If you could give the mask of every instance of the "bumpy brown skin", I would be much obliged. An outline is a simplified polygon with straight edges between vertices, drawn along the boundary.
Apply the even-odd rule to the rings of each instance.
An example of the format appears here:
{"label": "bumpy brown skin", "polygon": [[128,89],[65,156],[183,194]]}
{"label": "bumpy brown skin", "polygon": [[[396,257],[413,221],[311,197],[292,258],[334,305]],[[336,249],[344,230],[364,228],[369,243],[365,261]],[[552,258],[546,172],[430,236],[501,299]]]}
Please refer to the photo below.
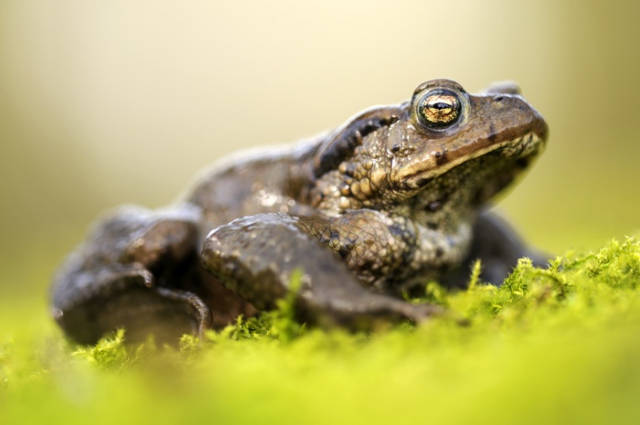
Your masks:
{"label": "bumpy brown skin", "polygon": [[[103,219],[84,244],[73,253],[58,273],[51,292],[54,318],[73,339],[83,343],[94,343],[102,334],[124,325],[133,339],[142,338],[149,330],[168,340],[182,333],[223,326],[241,314],[250,315],[261,309],[270,309],[287,292],[291,275],[296,269],[303,270],[302,287],[297,294],[297,310],[301,319],[311,323],[344,325],[354,328],[369,328],[380,322],[407,320],[417,322],[440,311],[435,305],[405,303],[398,294],[419,289],[428,279],[437,279],[449,285],[462,286],[466,282],[469,264],[476,258],[483,259],[485,280],[499,284],[521,255],[542,263],[545,259],[527,248],[502,220],[482,210],[490,199],[510,183],[543,148],[548,130],[543,118],[520,96],[513,85],[494,86],[482,94],[471,95],[451,80],[433,80],[419,85],[410,101],[394,106],[374,107],[358,115],[338,129],[288,149],[266,151],[233,159],[204,175],[181,203],[167,210],[151,211],[128,206]],[[450,121],[433,126],[421,115],[423,98],[444,91],[446,95],[432,98],[428,116]],[[441,99],[459,101],[457,110],[437,101]]]}

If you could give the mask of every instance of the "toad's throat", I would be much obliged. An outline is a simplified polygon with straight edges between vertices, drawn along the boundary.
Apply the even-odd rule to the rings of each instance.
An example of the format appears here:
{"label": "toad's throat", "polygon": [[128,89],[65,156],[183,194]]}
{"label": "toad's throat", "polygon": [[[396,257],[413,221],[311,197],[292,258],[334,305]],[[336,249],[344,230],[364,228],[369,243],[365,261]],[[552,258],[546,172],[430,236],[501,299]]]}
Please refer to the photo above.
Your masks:
{"label": "toad's throat", "polygon": [[418,189],[434,178],[443,175],[454,168],[474,159],[484,156],[490,153],[502,149],[506,155],[508,150],[514,159],[524,157],[536,152],[543,143],[543,139],[538,135],[532,131],[514,139],[504,141],[490,145],[463,156],[454,159],[435,168],[428,162],[426,167],[421,164],[416,164],[406,167],[399,172],[399,177],[406,187],[413,189]]}

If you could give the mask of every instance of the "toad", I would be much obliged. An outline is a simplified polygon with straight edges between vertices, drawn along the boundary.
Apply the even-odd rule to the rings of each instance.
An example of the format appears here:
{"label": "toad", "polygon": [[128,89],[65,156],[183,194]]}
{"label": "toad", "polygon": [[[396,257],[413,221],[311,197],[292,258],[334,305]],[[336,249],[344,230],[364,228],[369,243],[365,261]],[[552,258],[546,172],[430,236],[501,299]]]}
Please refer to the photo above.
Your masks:
{"label": "toad", "polygon": [[407,302],[401,295],[422,293],[425,283],[434,279],[448,286],[464,286],[472,261],[482,260],[482,280],[499,285],[521,256],[531,257],[535,264],[545,264],[544,256],[526,246],[507,223],[486,208],[492,199],[518,177],[544,148],[548,131],[542,116],[525,101],[514,84],[496,84],[480,94],[471,94],[455,81],[440,79],[419,84],[408,101],[394,105],[372,107],[354,116],[338,128],[286,148],[247,153],[222,161],[203,175],[177,204],[156,211],[132,206],[119,208],[98,222],[86,240],[68,258],[55,277],[51,293],[53,316],[68,335],[79,343],[94,343],[108,331],[124,326],[133,340],[154,331],[164,339],[224,326],[239,316],[275,308],[276,302],[291,290],[292,275],[299,271],[299,287],[295,291],[295,310],[299,320],[323,326],[336,325],[359,329],[370,328],[381,322],[421,321],[443,310],[436,305]]}

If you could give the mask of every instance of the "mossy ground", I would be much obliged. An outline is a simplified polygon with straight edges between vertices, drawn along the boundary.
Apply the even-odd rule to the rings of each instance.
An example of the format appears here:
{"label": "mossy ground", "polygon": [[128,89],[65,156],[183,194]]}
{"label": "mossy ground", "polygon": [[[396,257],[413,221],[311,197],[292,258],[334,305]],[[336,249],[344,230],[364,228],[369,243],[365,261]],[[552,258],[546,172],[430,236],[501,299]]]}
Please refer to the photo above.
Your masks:
{"label": "mossy ground", "polygon": [[501,288],[483,285],[472,272],[470,289],[451,293],[431,283],[424,298],[448,306],[451,314],[416,327],[401,326],[367,335],[308,329],[290,321],[290,303],[284,300],[279,311],[234,325],[219,333],[210,332],[202,342],[184,336],[179,348],[159,347],[151,341],[138,347],[125,346],[123,331],[104,340],[94,347],[70,346],[43,314],[24,321],[24,309],[6,310],[0,316],[1,327],[13,330],[0,335],[0,422],[10,424],[26,423],[103,424],[140,423],[237,423],[260,424],[366,423],[370,424],[505,423],[640,423],[640,240],[629,238],[622,242],[613,241],[596,253],[568,254],[555,260],[548,270],[535,269],[524,259]]}

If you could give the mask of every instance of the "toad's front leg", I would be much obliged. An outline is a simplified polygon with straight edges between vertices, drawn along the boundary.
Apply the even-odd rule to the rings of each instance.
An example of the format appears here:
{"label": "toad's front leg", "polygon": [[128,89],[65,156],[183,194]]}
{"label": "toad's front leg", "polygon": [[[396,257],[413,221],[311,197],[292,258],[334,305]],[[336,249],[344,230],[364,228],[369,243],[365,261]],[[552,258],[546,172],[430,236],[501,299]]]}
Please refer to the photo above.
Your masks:
{"label": "toad's front leg", "polygon": [[296,304],[297,312],[303,320],[320,324],[339,324],[357,328],[369,328],[380,321],[408,320],[417,322],[440,311],[436,306],[424,304],[412,304],[374,291],[361,285],[356,277],[336,254],[307,233],[308,224],[302,219],[281,214],[260,214],[235,220],[212,231],[205,241],[202,252],[202,260],[205,268],[222,280],[226,286],[259,309],[273,309],[278,299],[283,297],[290,289],[290,278],[296,269],[303,271],[302,286],[297,293]]}

